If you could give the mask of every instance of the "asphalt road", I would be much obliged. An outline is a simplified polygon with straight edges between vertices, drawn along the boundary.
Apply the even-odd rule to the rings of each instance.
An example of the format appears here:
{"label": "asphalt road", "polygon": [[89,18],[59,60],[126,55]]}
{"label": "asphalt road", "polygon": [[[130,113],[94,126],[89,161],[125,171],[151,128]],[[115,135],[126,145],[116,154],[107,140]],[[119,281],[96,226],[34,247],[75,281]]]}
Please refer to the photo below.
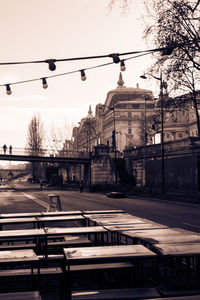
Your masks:
{"label": "asphalt road", "polygon": [[196,204],[191,204],[180,202],[174,202],[170,201],[135,197],[118,199],[116,198],[109,198],[103,194],[91,193],[75,191],[44,189],[41,191],[38,184],[30,184],[23,182],[19,183],[12,183],[12,185],[0,185],[0,213],[29,212],[42,211],[46,211],[49,203],[49,194],[58,194],[60,197],[62,208],[64,210],[95,210],[118,209],[122,209],[133,215],[145,218],[169,226],[182,228],[198,232],[200,233],[200,205]]}

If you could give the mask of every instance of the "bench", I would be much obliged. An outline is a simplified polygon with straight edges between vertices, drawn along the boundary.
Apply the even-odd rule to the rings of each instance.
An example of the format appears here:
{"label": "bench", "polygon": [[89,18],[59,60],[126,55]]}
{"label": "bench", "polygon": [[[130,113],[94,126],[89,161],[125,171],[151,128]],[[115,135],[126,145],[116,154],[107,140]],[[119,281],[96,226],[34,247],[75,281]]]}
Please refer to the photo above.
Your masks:
{"label": "bench", "polygon": [[37,291],[32,291],[28,292],[24,292],[10,293],[0,293],[0,300],[42,300],[40,293]]}
{"label": "bench", "polygon": [[[33,275],[30,268],[24,269],[18,269],[0,270],[0,283],[1,281],[0,287],[1,291],[7,292],[11,290],[15,291],[24,290],[30,290],[30,287],[36,287],[42,291],[46,291],[54,289],[55,290],[63,290],[63,273],[61,267],[49,267],[45,268],[40,268],[39,283],[38,280],[38,275],[37,270],[33,270]],[[32,299],[38,299],[37,297]],[[11,298],[14,299],[16,298]]]}
{"label": "bench", "polygon": [[[27,276],[31,275],[31,269],[27,268],[28,269],[14,269],[4,270],[0,270],[0,277],[10,277],[15,276],[13,277],[20,276]],[[59,267],[49,267],[47,268],[40,268],[40,275],[58,274],[62,274],[62,269]],[[35,269],[33,272],[33,275],[37,275],[37,273]]]}
{"label": "bench", "polygon": [[[56,251],[56,253],[58,253],[63,252],[63,248],[76,247],[87,247],[92,245],[92,243],[87,237],[83,236],[63,236],[65,237],[61,237],[60,236],[60,240],[57,240],[56,241],[56,237],[52,238],[51,236],[50,241],[47,242],[47,248],[48,253],[51,252]],[[57,237],[57,239],[59,239],[59,237]],[[55,239],[55,241],[52,240]]]}
{"label": "bench", "polygon": [[111,300],[121,299],[125,300],[126,299],[149,299],[158,298],[161,296],[155,288],[134,288],[132,289],[121,289],[101,290],[96,290],[82,291],[72,292],[72,300],[96,300],[100,299],[102,300],[113,299]]}
{"label": "bench", "polygon": [[93,264],[75,265],[71,265],[70,267],[70,271],[80,271],[97,270],[117,269],[124,268],[132,268],[135,266],[130,262],[121,262],[117,263],[109,263]]}
{"label": "bench", "polygon": [[23,244],[25,243],[21,244],[15,244],[7,245],[3,244],[5,245],[0,245],[0,250],[12,250],[27,249],[36,249],[36,244],[34,243]]}
{"label": "bench", "polygon": [[133,264],[130,262],[115,262],[111,263],[99,263],[85,264],[71,265],[69,269],[66,266],[66,273],[69,270],[70,281],[72,290],[80,289],[84,290],[85,289],[91,289],[91,288],[95,289],[116,288],[128,288],[133,287],[133,283],[135,283],[134,279],[134,273],[135,269]]}

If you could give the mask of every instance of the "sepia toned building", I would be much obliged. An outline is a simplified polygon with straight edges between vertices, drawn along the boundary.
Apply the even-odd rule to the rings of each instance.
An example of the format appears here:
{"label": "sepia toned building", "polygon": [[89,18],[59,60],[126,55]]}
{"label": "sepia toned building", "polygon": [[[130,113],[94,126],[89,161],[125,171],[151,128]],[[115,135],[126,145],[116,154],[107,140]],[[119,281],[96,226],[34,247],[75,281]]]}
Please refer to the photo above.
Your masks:
{"label": "sepia toned building", "polygon": [[105,102],[96,105],[95,116],[92,113],[90,106],[87,117],[81,119],[79,127],[74,127],[73,132],[74,146],[79,151],[88,151],[88,149],[92,150],[95,146],[102,144],[106,145],[112,148],[115,139],[116,145],[116,150],[121,152],[128,147],[136,147],[152,143],[154,132],[152,128],[155,102],[152,91],[143,89],[141,89],[137,83],[136,88],[129,88],[124,86],[124,83],[121,72],[120,74],[116,89],[109,91],[106,98]]}
{"label": "sepia toned building", "polygon": [[[90,105],[87,116],[81,119],[79,126],[73,127],[72,150],[80,153],[87,152],[91,159],[90,168],[85,172],[82,167],[75,170],[73,176],[79,179],[84,176],[88,182],[90,177],[90,184],[126,182],[127,173],[134,178],[133,184],[142,187],[147,185],[158,187],[160,184],[161,172],[160,174],[161,150],[160,140],[161,132],[161,114],[160,99],[156,100],[151,90],[144,89],[140,88],[138,84],[134,87],[125,87],[122,75],[120,72],[116,88],[108,92],[105,101],[96,105],[94,115]],[[187,139],[198,136],[196,117],[194,108],[190,101],[190,105],[183,105],[182,108],[171,105],[164,105],[163,128],[163,140],[167,148],[165,162],[167,158],[167,153],[177,161],[176,156],[177,152],[180,158],[183,149],[176,150],[177,145],[185,145],[182,147],[188,147]],[[171,182],[173,182],[173,177],[179,178],[179,182],[185,182],[180,180],[180,174],[176,176],[176,169],[171,170],[169,173]],[[166,90],[163,96],[164,103],[168,103],[169,98]],[[185,97],[190,100],[190,94]],[[195,161],[199,160],[195,156]],[[192,155],[192,149],[189,155]],[[183,143],[179,144],[183,139]]]}

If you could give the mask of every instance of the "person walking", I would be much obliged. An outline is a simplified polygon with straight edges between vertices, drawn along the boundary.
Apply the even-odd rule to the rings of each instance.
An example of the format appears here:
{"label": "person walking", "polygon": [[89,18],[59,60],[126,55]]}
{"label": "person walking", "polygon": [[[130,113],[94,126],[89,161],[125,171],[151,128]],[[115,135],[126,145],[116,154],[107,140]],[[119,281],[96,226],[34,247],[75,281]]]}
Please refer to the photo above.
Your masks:
{"label": "person walking", "polygon": [[5,143],[3,146],[4,154],[6,154],[7,147]]}
{"label": "person walking", "polygon": [[40,188],[42,191],[43,187],[43,181],[44,180],[40,179]]}
{"label": "person walking", "polygon": [[80,192],[82,193],[83,192],[84,184],[84,183],[82,179],[80,182],[79,188],[80,186]]}
{"label": "person walking", "polygon": [[12,145],[10,145],[9,150],[9,154],[12,155]]}

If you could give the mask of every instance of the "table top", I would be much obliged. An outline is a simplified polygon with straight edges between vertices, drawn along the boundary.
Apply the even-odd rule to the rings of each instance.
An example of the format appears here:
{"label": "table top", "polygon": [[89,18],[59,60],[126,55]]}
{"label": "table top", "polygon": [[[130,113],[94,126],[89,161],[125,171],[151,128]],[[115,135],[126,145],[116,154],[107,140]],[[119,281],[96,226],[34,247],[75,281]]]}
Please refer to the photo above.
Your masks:
{"label": "table top", "polygon": [[66,215],[81,215],[82,213],[81,211],[77,210],[75,211],[60,211],[46,212],[42,212],[41,215],[44,216],[51,216]]}
{"label": "table top", "polygon": [[62,216],[46,216],[38,217],[37,220],[41,222],[54,221],[70,221],[81,220],[86,219],[83,216],[79,215],[64,215]]}
{"label": "table top", "polygon": [[19,237],[24,237],[28,236],[26,237],[33,236],[40,236],[45,235],[45,233],[43,229],[27,229],[23,230],[6,230],[0,231],[0,239],[6,238]]}
{"label": "table top", "polygon": [[90,226],[88,227],[70,227],[66,228],[56,227],[45,227],[44,230],[47,235],[55,235],[70,234],[68,235],[75,234],[99,233],[103,233],[107,232],[107,230],[101,226]]}
{"label": "table top", "polygon": [[6,218],[0,219],[0,224],[4,224],[19,223],[28,223],[37,222],[37,218],[35,217],[23,217],[19,218]]}
{"label": "table top", "polygon": [[96,220],[100,225],[105,226],[118,225],[135,224],[145,224],[145,221],[139,219],[131,218],[122,218],[118,217],[120,218],[104,219],[100,219]]}
{"label": "table top", "polygon": [[128,237],[147,237],[147,238],[157,236],[155,237],[162,235],[180,235],[180,231],[176,228],[170,228],[167,227],[163,228],[158,228],[160,229],[153,228],[141,230],[137,230],[122,231],[122,234]]}
{"label": "table top", "polygon": [[35,253],[32,249],[26,249],[24,250],[14,250],[4,251],[0,251],[0,263],[17,262],[23,262],[27,261],[31,262],[38,261],[39,259]]}
{"label": "table top", "polygon": [[173,256],[185,256],[200,255],[200,243],[189,243],[177,244],[173,243],[175,244],[158,244],[154,245],[154,248],[158,254],[162,255]]}
{"label": "table top", "polygon": [[91,211],[90,209],[90,211],[86,210],[81,211],[85,214],[105,214],[109,213],[107,214],[116,213],[125,213],[125,211],[121,210],[95,210]]}
{"label": "table top", "polygon": [[139,238],[142,240],[148,242],[152,244],[175,244],[192,243],[200,243],[200,236],[195,234],[193,235],[165,235],[161,236],[161,235],[156,237],[156,236],[148,238]]}
{"label": "table top", "polygon": [[34,212],[30,213],[14,213],[2,214],[1,213],[0,218],[14,218],[29,217],[34,217],[41,216],[41,212]]}
{"label": "table top", "polygon": [[129,224],[123,224],[111,225],[107,225],[103,227],[107,229],[107,230],[115,232],[118,231],[138,230],[149,229],[154,229],[152,228],[158,229],[167,228],[167,226],[159,224],[153,223],[144,223],[134,224],[136,223],[131,224],[127,223]]}
{"label": "table top", "polygon": [[64,250],[64,254],[68,262],[79,260],[90,260],[111,259],[130,258],[141,257],[156,257],[157,255],[142,245],[122,245],[118,246],[98,246],[92,247],[70,248],[65,248]]}
{"label": "table top", "polygon": [[23,292],[7,293],[3,293],[1,294],[0,292],[0,299],[3,300],[42,300],[42,299],[39,292],[37,291],[33,291],[29,292]]}
{"label": "table top", "polygon": [[107,218],[105,219],[116,218],[134,218],[139,219],[141,218],[135,217],[127,213],[105,213],[97,214],[99,213],[93,214],[89,213],[91,214],[84,214],[85,217],[92,219],[97,219],[101,218],[102,219]]}

